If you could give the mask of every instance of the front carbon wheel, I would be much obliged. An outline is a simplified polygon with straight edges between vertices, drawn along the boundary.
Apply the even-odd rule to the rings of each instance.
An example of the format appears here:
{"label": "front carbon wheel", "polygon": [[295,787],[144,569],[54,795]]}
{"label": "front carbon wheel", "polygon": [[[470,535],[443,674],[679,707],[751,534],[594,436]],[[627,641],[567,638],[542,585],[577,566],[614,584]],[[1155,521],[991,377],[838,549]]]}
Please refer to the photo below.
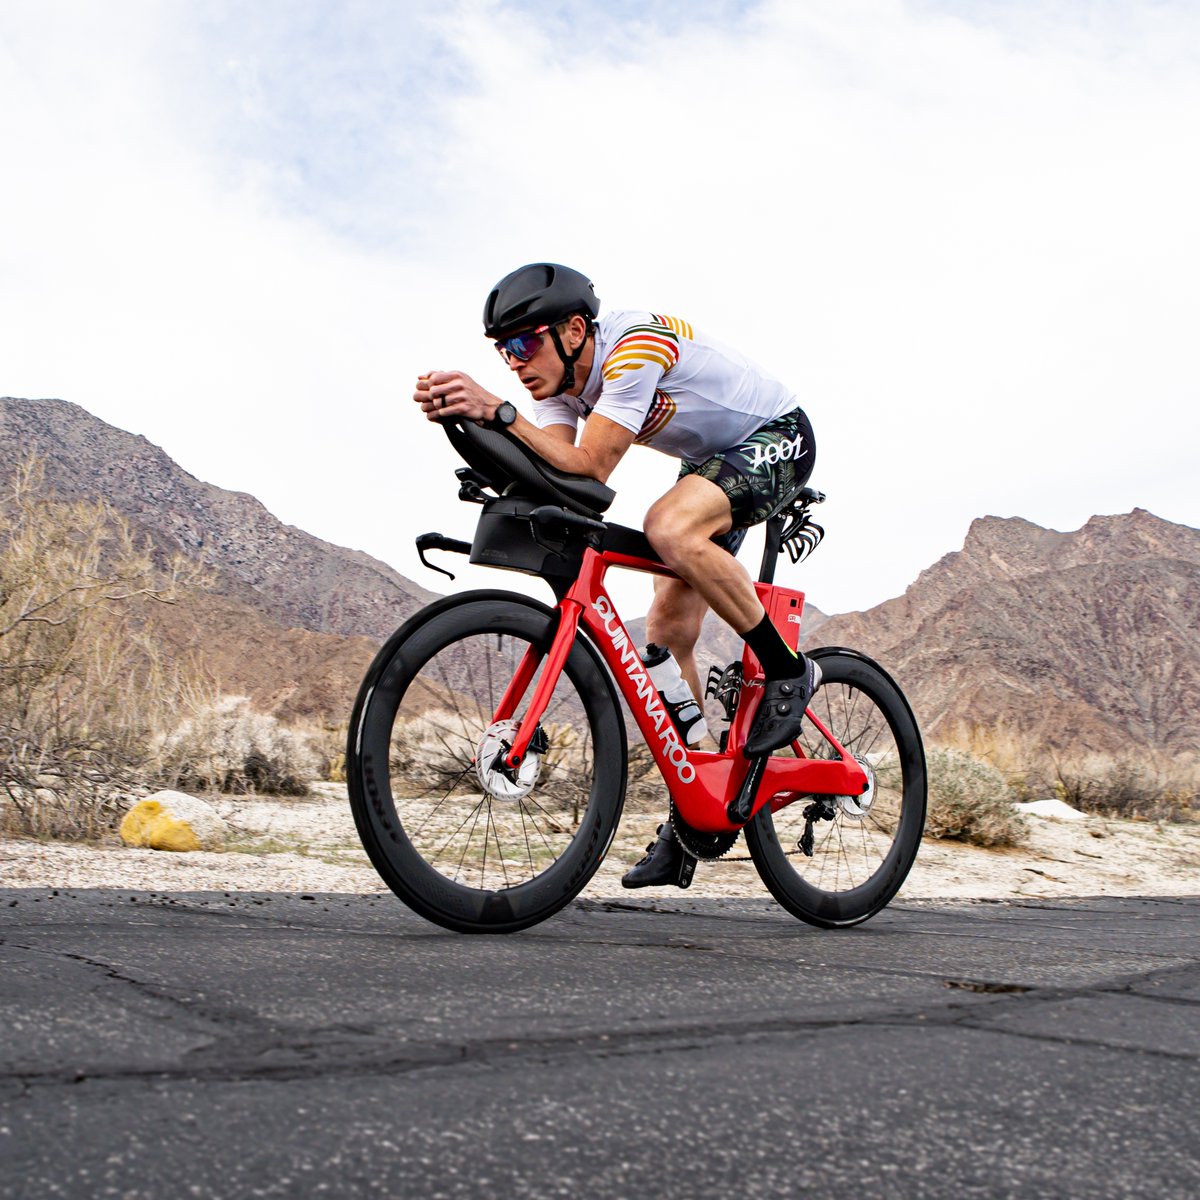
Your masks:
{"label": "front carbon wheel", "polygon": [[[531,926],[560,910],[582,890],[601,862],[615,832],[623,805],[626,769],[626,737],[615,692],[597,652],[585,638],[577,638],[519,771],[501,771],[498,760],[510,745],[538,679],[557,624],[556,612],[529,598],[505,592],[475,592],[436,602],[408,621],[380,651],[363,682],[351,720],[347,757],[350,803],[363,845],[384,882],[413,909],[436,924],[462,932],[511,932]],[[540,664],[512,720],[497,722],[492,718],[530,647]]]}
{"label": "front carbon wheel", "polygon": [[[924,826],[927,784],[923,746],[914,716],[898,686],[877,664],[852,650],[829,649],[813,651],[824,677],[808,708],[866,771],[869,791],[860,797],[804,796],[775,811],[768,803],[744,829],[749,852],[764,883],[781,905],[806,922],[828,928],[858,924],[877,913],[893,898],[915,861]],[[835,757],[835,751],[807,716],[799,743],[808,757]]]}

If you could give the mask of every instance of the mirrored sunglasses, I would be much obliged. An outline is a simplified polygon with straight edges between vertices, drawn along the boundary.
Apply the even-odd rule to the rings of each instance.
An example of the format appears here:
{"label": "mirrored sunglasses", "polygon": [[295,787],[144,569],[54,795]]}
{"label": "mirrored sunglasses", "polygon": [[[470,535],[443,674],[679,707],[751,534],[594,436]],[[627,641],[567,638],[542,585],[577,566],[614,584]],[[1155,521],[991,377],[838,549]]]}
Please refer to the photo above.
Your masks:
{"label": "mirrored sunglasses", "polygon": [[550,325],[542,325],[536,329],[516,334],[506,339],[497,340],[494,345],[507,365],[514,359],[521,362],[528,362],[543,344],[545,334],[549,329]]}

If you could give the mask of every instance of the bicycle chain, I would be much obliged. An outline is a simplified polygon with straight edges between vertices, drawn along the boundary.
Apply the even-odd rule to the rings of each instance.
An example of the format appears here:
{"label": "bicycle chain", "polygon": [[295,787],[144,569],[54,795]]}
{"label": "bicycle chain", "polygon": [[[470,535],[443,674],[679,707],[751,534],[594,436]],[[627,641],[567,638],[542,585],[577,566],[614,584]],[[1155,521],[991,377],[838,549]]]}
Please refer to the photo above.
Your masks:
{"label": "bicycle chain", "polygon": [[[686,850],[695,857],[704,861],[743,862],[753,862],[752,856],[748,854],[725,857],[736,843],[739,831],[729,834],[714,835],[700,832],[687,825],[680,816],[673,802],[670,802],[669,817],[677,837]],[[802,856],[802,851],[798,848],[793,850],[783,852],[785,857],[793,857]]]}
{"label": "bicycle chain", "polygon": [[735,844],[740,830],[729,833],[706,833],[694,829],[686,823],[680,815],[673,800],[669,807],[669,819],[673,827],[677,838],[686,851],[698,859],[706,861],[715,861],[725,855]]}

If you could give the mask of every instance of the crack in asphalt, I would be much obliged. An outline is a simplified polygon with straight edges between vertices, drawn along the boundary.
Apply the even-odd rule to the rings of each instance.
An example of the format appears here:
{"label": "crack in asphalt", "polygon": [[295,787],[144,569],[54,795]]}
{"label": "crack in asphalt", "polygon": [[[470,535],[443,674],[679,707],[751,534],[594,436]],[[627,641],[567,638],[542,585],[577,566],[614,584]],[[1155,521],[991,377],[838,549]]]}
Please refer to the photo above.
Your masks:
{"label": "crack in asphalt", "polygon": [[[192,1018],[208,1022],[245,1025],[263,1029],[272,1029],[271,1022],[251,1009],[212,1001],[207,997],[181,995],[171,990],[169,985],[136,978],[111,964],[89,956],[65,950],[52,950],[0,938],[0,946],[6,946],[50,959],[64,959],[101,973],[105,979],[128,986],[141,998],[164,1003]],[[149,1016],[160,1021],[173,1019],[176,1013],[170,1012],[155,1013],[152,1009]],[[6,1076],[0,1071],[0,1079]]]}
{"label": "crack in asphalt", "polygon": [[[872,964],[802,960],[806,972],[838,975],[901,977],[936,982],[956,994],[940,1003],[923,1000],[855,1014],[782,1016],[766,1014],[744,1019],[709,1019],[653,1027],[420,1041],[376,1025],[345,1024],[305,1027],[275,1020],[255,1010],[200,994],[183,994],[169,983],[144,979],[92,955],[0,937],[0,947],[72,962],[148,1002],[155,1021],[178,1021],[205,1044],[150,1063],[49,1068],[0,1067],[0,1087],[4,1090],[69,1086],[86,1081],[268,1082],[370,1075],[384,1076],[468,1066],[505,1068],[584,1057],[690,1053],[721,1045],[779,1037],[807,1038],[853,1030],[912,1027],[944,1029],[1189,1063],[1200,1057],[1196,1050],[1141,1046],[1115,1038],[1032,1029],[1012,1021],[1012,1015],[1067,1002],[1117,997],[1188,1010],[1200,1006],[1200,999],[1152,991],[1182,974],[1190,987],[1195,961],[1169,952],[1154,956],[1175,964],[1102,980],[1091,986],[1036,986],[1024,981],[967,977]],[[676,931],[654,940],[640,929],[627,938],[597,937],[596,923],[583,919],[561,933],[536,935],[545,945],[719,954],[735,965],[796,966],[759,951],[764,942],[778,939],[778,930],[742,937],[733,946],[716,937],[686,937]],[[312,928],[306,922],[292,923],[294,912],[247,912],[243,896],[216,907],[155,897],[149,904],[158,909],[269,924],[284,930]],[[333,929],[322,923],[323,931],[363,937],[412,938],[412,930]],[[974,939],[995,942],[1018,941],[1006,931],[975,932]],[[739,923],[748,919],[735,913],[700,913],[704,919]],[[429,930],[434,940],[459,941],[458,936]],[[608,905],[594,902],[581,907],[580,917]],[[620,905],[620,909],[644,913],[650,908]],[[938,936],[961,936],[942,928]]]}
{"label": "crack in asphalt", "polygon": [[[1198,1003],[1184,998],[1147,995],[1132,985],[1170,972],[1154,972],[1123,984],[1088,988],[1027,989],[998,993],[1006,985],[981,982],[990,999],[965,1004],[956,1001],[933,1007],[911,1006],[873,1014],[836,1017],[768,1017],[744,1021],[710,1021],[645,1029],[408,1043],[398,1052],[396,1035],[361,1026],[291,1027],[233,1008],[208,1007],[216,1019],[242,1022],[242,1030],[185,1053],[182,1061],[137,1066],[38,1071],[0,1071],[0,1083],[15,1083],[25,1092],[34,1087],[73,1085],[83,1082],[287,1082],[308,1079],[394,1075],[464,1066],[533,1065],[575,1056],[607,1058],[638,1054],[690,1053],[733,1042],[751,1042],[779,1036],[813,1036],[842,1030],[903,1027],[942,1028],[1175,1061],[1195,1062],[1200,1053],[1141,1046],[1106,1039],[993,1025],[997,1016],[1032,1003],[1042,1005],[1117,995],[1194,1008]],[[80,955],[67,955],[197,1015],[201,1008]],[[945,980],[947,986],[961,987],[963,981]]]}

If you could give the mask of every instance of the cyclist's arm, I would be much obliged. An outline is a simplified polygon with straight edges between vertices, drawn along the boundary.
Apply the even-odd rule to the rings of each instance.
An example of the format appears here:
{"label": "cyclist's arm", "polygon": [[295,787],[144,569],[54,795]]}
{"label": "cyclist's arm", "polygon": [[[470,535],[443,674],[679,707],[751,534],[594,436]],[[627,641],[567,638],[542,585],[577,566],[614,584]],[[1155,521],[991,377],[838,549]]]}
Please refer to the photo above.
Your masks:
{"label": "cyclist's arm", "polygon": [[[543,429],[519,413],[510,431],[554,467],[565,472],[588,476],[605,483],[635,438],[635,434],[617,423],[595,413],[587,421],[578,445],[574,445],[574,433],[568,425],[556,424]],[[431,421],[446,416],[490,422],[502,401],[462,372],[436,372],[419,379],[414,397]]]}
{"label": "cyclist's arm", "polygon": [[634,435],[623,427],[594,413],[586,422],[578,445],[574,444],[574,432],[566,424],[553,424],[543,429],[519,414],[510,430],[554,467],[565,472],[587,476],[605,483],[634,440]]}

